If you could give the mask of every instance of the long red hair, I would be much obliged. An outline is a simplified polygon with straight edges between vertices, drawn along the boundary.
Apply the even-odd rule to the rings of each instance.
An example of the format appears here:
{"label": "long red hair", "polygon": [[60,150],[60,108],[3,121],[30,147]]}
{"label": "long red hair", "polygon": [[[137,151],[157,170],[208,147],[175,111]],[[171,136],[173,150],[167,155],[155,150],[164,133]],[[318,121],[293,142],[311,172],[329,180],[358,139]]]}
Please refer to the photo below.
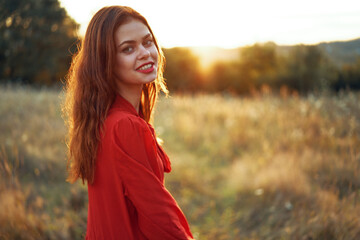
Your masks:
{"label": "long red hair", "polygon": [[114,33],[120,25],[131,19],[135,19],[140,21],[147,26],[154,39],[155,44],[159,54],[158,61],[157,77],[154,82],[143,85],[141,101],[141,109],[145,120],[149,123],[159,90],[163,90],[167,94],[167,89],[163,77],[163,73],[165,58],[147,21],[142,15],[129,7],[119,6],[103,7],[94,15],[89,24],[85,35],[78,49],[78,53],[74,56],[69,71],[65,88],[66,96],[63,106],[63,112],[68,128],[68,154],[67,167],[69,175],[67,180],[73,183],[79,178],[91,184],[94,180],[95,166],[97,147],[100,141],[101,132],[101,127],[106,117],[107,113],[117,94],[115,79],[113,68],[115,64],[116,45],[114,39]]}

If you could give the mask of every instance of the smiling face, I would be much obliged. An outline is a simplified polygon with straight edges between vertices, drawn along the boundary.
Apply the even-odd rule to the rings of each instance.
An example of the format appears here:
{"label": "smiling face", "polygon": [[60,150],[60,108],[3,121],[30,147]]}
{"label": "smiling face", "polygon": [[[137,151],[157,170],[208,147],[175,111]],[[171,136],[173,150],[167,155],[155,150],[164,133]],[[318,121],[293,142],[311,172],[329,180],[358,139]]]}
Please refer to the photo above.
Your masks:
{"label": "smiling face", "polygon": [[155,80],[157,76],[158,56],[158,51],[155,45],[153,37],[145,24],[138,20],[132,19],[119,26],[114,35],[115,42],[117,51],[116,56],[116,60],[114,68],[114,72],[118,86],[122,92],[138,87],[141,89],[143,84],[151,82]]}

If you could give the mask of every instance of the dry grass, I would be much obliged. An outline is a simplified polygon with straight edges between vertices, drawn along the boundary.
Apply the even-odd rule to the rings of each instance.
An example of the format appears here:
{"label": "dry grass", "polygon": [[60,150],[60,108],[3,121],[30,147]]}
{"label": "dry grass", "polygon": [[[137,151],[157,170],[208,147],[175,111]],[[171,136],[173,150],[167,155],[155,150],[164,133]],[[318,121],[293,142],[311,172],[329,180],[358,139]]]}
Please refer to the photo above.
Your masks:
{"label": "dry grass", "polygon": [[[173,172],[167,175],[166,184],[189,219],[194,234],[200,239],[360,239],[360,174],[360,95],[355,93],[344,93],[337,96],[326,95],[282,98],[268,94],[250,98],[239,98],[219,95],[175,96],[160,101],[156,109],[155,126],[158,136],[164,140],[164,146],[172,160]],[[60,115],[60,94],[56,91],[1,87],[0,92],[0,239],[81,239],[86,227],[86,187],[76,184],[71,186],[65,182],[65,128]]]}

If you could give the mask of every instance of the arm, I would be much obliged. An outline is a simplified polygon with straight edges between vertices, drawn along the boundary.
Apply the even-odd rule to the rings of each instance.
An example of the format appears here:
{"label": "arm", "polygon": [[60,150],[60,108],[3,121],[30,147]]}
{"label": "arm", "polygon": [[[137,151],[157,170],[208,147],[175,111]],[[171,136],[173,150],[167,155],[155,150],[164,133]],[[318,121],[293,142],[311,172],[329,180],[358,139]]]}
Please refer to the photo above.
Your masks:
{"label": "arm", "polygon": [[115,163],[125,187],[125,194],[131,201],[137,210],[139,227],[145,236],[150,239],[193,239],[186,219],[176,202],[169,192],[168,192],[154,169],[157,160],[156,151],[154,148],[154,139],[148,127],[138,119],[124,118],[117,123],[114,130],[114,150],[119,157],[119,161]]}

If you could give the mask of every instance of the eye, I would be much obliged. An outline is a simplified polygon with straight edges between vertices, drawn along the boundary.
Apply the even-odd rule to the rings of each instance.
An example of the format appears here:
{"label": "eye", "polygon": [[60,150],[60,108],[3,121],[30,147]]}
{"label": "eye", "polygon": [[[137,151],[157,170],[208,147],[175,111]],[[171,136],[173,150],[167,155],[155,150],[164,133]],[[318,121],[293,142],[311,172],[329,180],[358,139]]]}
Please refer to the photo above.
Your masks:
{"label": "eye", "polygon": [[128,46],[124,48],[123,47],[122,52],[126,53],[130,53],[135,49],[131,46]]}
{"label": "eye", "polygon": [[144,46],[151,46],[153,44],[153,40],[151,39],[149,39],[144,42]]}

